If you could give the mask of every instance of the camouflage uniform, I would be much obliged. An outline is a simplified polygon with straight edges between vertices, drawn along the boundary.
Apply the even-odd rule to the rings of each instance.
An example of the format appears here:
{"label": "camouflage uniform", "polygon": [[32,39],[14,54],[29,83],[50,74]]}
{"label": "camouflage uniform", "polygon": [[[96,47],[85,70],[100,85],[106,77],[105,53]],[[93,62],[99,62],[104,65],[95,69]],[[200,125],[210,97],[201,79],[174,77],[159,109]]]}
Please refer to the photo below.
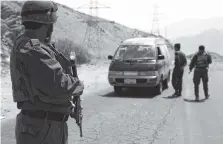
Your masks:
{"label": "camouflage uniform", "polygon": [[175,91],[174,95],[181,96],[182,89],[182,85],[184,70],[185,65],[186,67],[187,61],[186,57],[184,53],[180,51],[176,51],[175,54],[175,66],[173,70],[172,77],[172,83],[173,87],[175,90]]}
{"label": "camouflage uniform", "polygon": [[[54,48],[50,43],[46,43],[36,39],[31,38],[24,33],[17,38],[11,51],[10,62],[10,68],[12,85],[13,95],[13,99],[17,104],[17,108],[22,110],[17,116],[16,119],[15,135],[17,144],[66,144],[68,136],[67,120],[73,107],[71,102],[72,100],[72,96],[77,88],[82,87],[78,79],[72,76],[71,64],[67,60],[62,60]],[[26,1],[23,6],[23,13],[26,9],[30,12],[34,8],[42,10],[47,7],[47,8],[58,9],[54,3],[48,1],[44,2],[40,2],[34,1],[35,2]],[[41,16],[33,12],[29,15],[27,17],[23,16],[21,21],[32,21],[41,22]],[[53,16],[48,13],[49,17],[45,16],[44,21],[51,23],[55,23],[55,15]]]}
{"label": "camouflage uniform", "polygon": [[208,65],[212,63],[212,59],[210,55],[205,52],[201,53],[196,53],[192,59],[189,68],[191,72],[194,67],[195,67],[193,79],[194,85],[194,90],[196,99],[198,100],[199,96],[199,89],[200,79],[202,79],[203,84],[203,88],[205,96],[205,98],[207,98],[209,97],[208,88],[208,80],[209,82],[208,73]]}

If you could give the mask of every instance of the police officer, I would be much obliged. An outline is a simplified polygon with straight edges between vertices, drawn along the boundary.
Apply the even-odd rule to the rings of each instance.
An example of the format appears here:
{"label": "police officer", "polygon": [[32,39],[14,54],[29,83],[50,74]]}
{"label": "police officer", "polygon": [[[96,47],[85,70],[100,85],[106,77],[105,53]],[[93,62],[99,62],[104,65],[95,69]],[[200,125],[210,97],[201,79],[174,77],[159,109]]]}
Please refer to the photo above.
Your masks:
{"label": "police officer", "polygon": [[186,66],[187,62],[187,60],[185,55],[181,50],[180,52],[181,45],[178,43],[177,42],[174,46],[175,50],[175,64],[172,75],[172,83],[174,90],[175,88],[175,93],[173,95],[174,97],[178,97],[182,95],[182,82],[184,71],[184,67]]}
{"label": "police officer", "polygon": [[15,135],[17,144],[66,144],[68,136],[67,120],[71,113],[73,107],[71,102],[73,95],[81,95],[83,91],[84,87],[83,83],[76,78],[72,76],[71,67],[67,61],[62,61],[56,52],[50,41],[53,30],[53,26],[57,19],[56,12],[58,8],[56,4],[50,1],[26,1],[23,5],[21,13],[22,23],[24,25],[25,29],[24,33],[17,38],[11,51],[10,64],[11,79],[12,83],[13,99],[17,104],[17,108],[21,110],[16,119]]}
{"label": "police officer", "polygon": [[203,84],[203,88],[206,100],[207,99],[209,98],[208,85],[208,79],[209,81],[208,74],[208,68],[210,63],[211,65],[212,61],[211,55],[209,55],[206,51],[205,53],[205,48],[202,44],[200,47],[199,45],[199,50],[193,57],[189,66],[190,73],[194,67],[195,67],[193,79],[194,84],[194,88],[196,100],[197,102],[199,99],[199,89],[200,79],[202,79]]}

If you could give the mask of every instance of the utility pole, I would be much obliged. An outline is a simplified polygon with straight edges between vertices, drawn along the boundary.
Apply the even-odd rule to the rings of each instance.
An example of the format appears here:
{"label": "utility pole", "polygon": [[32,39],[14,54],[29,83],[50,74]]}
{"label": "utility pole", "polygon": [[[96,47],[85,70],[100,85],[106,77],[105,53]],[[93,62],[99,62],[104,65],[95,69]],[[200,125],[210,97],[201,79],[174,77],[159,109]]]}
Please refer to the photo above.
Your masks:
{"label": "utility pole", "polygon": [[[81,9],[85,8],[89,9],[89,16],[87,21],[83,21],[86,22],[87,26],[84,39],[83,46],[89,50],[92,50],[94,54],[95,54],[99,57],[97,58],[102,58],[102,51],[103,45],[101,39],[101,37],[103,29],[101,29],[99,23],[104,22],[108,22],[100,19],[98,16],[98,10],[103,8],[105,9],[111,7],[108,7],[102,4],[99,4],[98,0],[90,0],[89,3],[82,6],[78,7],[78,9],[83,8]],[[83,7],[86,6],[87,4],[87,7]]]}
{"label": "utility pole", "polygon": [[154,5],[153,18],[153,19],[152,25],[151,34],[157,35],[155,36],[160,36],[159,21],[159,19],[158,14],[159,16],[158,9],[158,5]]}

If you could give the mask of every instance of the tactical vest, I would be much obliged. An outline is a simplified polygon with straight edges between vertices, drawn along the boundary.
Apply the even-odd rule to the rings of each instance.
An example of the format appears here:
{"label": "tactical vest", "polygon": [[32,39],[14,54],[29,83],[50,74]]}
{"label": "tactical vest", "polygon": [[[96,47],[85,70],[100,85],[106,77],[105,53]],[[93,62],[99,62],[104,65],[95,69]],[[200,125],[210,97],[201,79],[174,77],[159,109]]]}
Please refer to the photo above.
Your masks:
{"label": "tactical vest", "polygon": [[202,53],[204,54],[197,54],[197,57],[196,68],[204,68],[208,67],[208,57],[207,53]]}
{"label": "tactical vest", "polygon": [[[28,42],[30,42],[31,46],[39,46],[52,55],[54,55],[56,59],[60,63],[63,68],[64,72],[72,75],[71,65],[67,59],[61,58],[60,54],[59,52],[55,53],[56,52],[52,50],[49,45],[47,46],[42,47],[38,39],[30,39],[22,36],[17,38],[11,51],[10,60],[10,71],[12,84],[13,100],[15,102],[21,102],[30,101],[34,102],[36,97],[38,97],[41,101],[46,102],[50,102],[55,103],[58,101],[62,101],[64,100],[62,99],[52,99],[45,95],[39,92],[32,83],[30,79],[30,77],[26,67],[24,57],[19,55],[19,48],[21,48],[21,50],[25,50],[19,45],[24,45]],[[66,98],[64,101],[67,101]]]}
{"label": "tactical vest", "polygon": [[[20,36],[20,37],[17,38],[11,51],[10,58],[10,70],[12,86],[13,98],[14,102],[30,101],[34,101],[35,91],[33,86],[29,79],[29,75],[27,71],[26,65],[24,64],[24,60],[22,56],[20,55],[18,51],[20,51],[19,46],[21,45],[25,45],[29,40],[29,38]],[[36,41],[33,41],[32,45],[36,45],[35,42]],[[23,50],[22,48],[21,51]]]}

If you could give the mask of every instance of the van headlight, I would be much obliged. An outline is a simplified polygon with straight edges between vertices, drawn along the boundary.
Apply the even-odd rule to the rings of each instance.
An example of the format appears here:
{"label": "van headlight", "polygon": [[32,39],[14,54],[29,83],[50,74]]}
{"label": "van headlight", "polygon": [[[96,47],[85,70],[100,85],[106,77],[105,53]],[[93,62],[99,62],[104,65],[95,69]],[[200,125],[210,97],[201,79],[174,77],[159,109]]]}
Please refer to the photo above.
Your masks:
{"label": "van headlight", "polygon": [[142,71],[137,73],[139,74],[137,75],[142,76],[156,76],[158,72],[156,71]]}
{"label": "van headlight", "polygon": [[119,71],[109,71],[109,75],[123,75],[123,72]]}

